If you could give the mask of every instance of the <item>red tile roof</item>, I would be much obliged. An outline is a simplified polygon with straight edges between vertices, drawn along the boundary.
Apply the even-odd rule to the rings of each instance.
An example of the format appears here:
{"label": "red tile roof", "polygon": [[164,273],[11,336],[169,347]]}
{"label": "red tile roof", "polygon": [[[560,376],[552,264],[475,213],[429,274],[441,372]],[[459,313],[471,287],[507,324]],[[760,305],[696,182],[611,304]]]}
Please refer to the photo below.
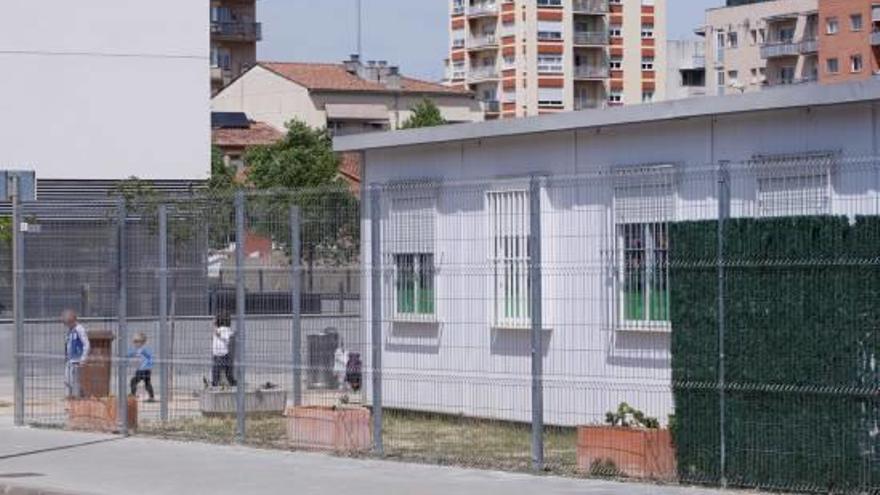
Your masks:
{"label": "red tile roof", "polygon": [[[313,91],[342,91],[365,92],[393,92],[399,90],[392,90],[380,83],[363,79],[354,74],[348,72],[343,64],[310,63],[258,62],[258,65],[276,74]],[[471,93],[465,90],[407,77],[401,76],[401,87],[399,91],[407,93],[442,94],[464,96],[470,96]]]}
{"label": "red tile roof", "polygon": [[269,125],[261,122],[252,122],[250,127],[246,129],[242,128],[221,128],[212,130],[212,143],[216,146],[223,148],[244,148],[252,146],[273,144],[285,137],[282,133]]}

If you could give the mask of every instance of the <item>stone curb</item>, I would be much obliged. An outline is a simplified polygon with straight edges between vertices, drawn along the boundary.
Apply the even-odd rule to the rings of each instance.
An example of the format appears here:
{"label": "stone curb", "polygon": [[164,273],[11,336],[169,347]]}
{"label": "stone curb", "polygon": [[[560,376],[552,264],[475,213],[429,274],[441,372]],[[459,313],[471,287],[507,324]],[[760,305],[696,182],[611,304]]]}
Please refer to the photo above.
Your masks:
{"label": "stone curb", "polygon": [[0,482],[0,495],[90,495],[83,492],[78,493],[35,487],[28,487]]}

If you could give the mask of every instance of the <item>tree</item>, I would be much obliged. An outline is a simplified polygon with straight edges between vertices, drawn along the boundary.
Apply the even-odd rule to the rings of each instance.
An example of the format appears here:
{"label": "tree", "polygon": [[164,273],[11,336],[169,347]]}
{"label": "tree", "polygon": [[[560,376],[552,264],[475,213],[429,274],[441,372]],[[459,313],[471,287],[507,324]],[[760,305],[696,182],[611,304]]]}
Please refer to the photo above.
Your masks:
{"label": "tree", "polygon": [[411,108],[412,114],[401,126],[402,129],[407,129],[438,126],[449,123],[444,119],[440,110],[434,102],[428,99],[424,99],[413,107]]}
{"label": "tree", "polygon": [[256,146],[248,150],[246,157],[248,168],[247,183],[258,190],[294,189],[325,186],[336,182],[339,164],[338,159],[332,148],[332,139],[327,129],[313,129],[303,122],[295,120],[287,124],[287,133],[284,139],[272,145]]}
{"label": "tree", "polygon": [[234,166],[225,164],[221,150],[213,146],[211,161],[211,175],[207,185],[209,193],[218,194],[227,194],[234,190],[236,186],[236,170]]}

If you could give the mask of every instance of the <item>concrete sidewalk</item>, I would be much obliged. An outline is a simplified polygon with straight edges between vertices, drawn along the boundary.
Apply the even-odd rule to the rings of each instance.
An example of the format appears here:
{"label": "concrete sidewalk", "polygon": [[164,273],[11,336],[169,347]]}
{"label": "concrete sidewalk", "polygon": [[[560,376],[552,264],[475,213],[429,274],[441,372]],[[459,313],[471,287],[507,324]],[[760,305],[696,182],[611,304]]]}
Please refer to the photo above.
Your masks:
{"label": "concrete sidewalk", "polygon": [[137,438],[123,438],[111,436],[12,427],[9,415],[0,416],[0,493],[97,495],[178,494],[186,492],[219,495],[298,493],[313,495],[352,493],[367,495],[407,494],[442,495],[542,494],[547,495],[579,494],[602,495],[703,495],[723,493],[714,490],[578,480],[377,461],[342,459],[316,454],[292,453]]}

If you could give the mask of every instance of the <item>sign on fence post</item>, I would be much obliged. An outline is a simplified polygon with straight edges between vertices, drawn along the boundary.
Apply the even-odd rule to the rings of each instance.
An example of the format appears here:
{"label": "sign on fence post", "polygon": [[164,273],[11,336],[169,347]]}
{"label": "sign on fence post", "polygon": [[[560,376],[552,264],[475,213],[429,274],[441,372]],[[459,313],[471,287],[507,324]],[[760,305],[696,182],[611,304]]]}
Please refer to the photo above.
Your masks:
{"label": "sign on fence post", "polygon": [[126,378],[127,374],[127,347],[128,343],[127,320],[127,252],[126,233],[127,211],[124,198],[119,198],[117,208],[118,212],[117,223],[117,249],[118,327],[116,345],[117,357],[117,417],[119,430],[122,435],[128,435],[128,386]]}
{"label": "sign on fence post", "polygon": [[530,220],[530,254],[529,275],[531,290],[531,365],[532,453],[532,464],[535,471],[543,471],[544,461],[544,447],[543,428],[544,424],[543,409],[543,328],[542,299],[543,295],[541,265],[542,261],[541,242],[541,205],[542,179],[538,177],[532,177],[530,184],[530,192],[529,196],[530,204],[529,212]]}
{"label": "sign on fence post", "polygon": [[726,385],[725,354],[725,277],[724,254],[724,235],[725,221],[729,214],[729,186],[727,166],[728,162],[721,161],[718,167],[718,183],[717,187],[718,207],[717,238],[717,283],[718,299],[717,303],[718,323],[718,382],[719,404],[719,457],[720,485],[726,489],[727,484],[726,473],[726,441],[725,437],[726,419],[725,389]]}
{"label": "sign on fence post", "polygon": [[170,357],[168,335],[169,331],[168,324],[168,271],[167,248],[167,208],[164,203],[158,206],[158,262],[158,293],[159,333],[159,360],[160,382],[160,418],[162,422],[167,422],[170,396],[169,357]]}
{"label": "sign on fence post", "polygon": [[301,315],[301,249],[300,226],[300,215],[299,208],[293,204],[290,208],[289,218],[290,226],[291,257],[290,284],[291,297],[292,335],[291,350],[293,371],[292,398],[292,405],[297,406],[302,405],[302,338]]}
{"label": "sign on fence post", "polygon": [[[21,185],[18,177],[12,174],[9,186],[12,203],[12,223],[13,285],[13,312],[15,332],[14,339],[14,358],[15,366],[14,389],[14,425],[19,426],[24,426],[24,367],[23,356],[24,350],[23,295],[24,270],[23,259],[23,241],[21,203]],[[1,182],[6,186],[5,176]]]}
{"label": "sign on fence post", "polygon": [[371,269],[371,341],[372,357],[371,355],[373,422],[373,440],[375,454],[384,455],[383,433],[382,384],[382,293],[381,222],[381,186],[373,184],[369,188],[370,199],[371,251],[370,265]]}
{"label": "sign on fence post", "polygon": [[236,386],[236,437],[239,443],[245,442],[246,428],[246,372],[244,364],[246,354],[245,303],[246,305],[244,272],[245,268],[245,197],[243,191],[237,190],[235,197],[236,243],[236,255],[235,259],[236,269],[235,279],[236,285],[236,327],[234,331],[235,339],[234,353]]}

